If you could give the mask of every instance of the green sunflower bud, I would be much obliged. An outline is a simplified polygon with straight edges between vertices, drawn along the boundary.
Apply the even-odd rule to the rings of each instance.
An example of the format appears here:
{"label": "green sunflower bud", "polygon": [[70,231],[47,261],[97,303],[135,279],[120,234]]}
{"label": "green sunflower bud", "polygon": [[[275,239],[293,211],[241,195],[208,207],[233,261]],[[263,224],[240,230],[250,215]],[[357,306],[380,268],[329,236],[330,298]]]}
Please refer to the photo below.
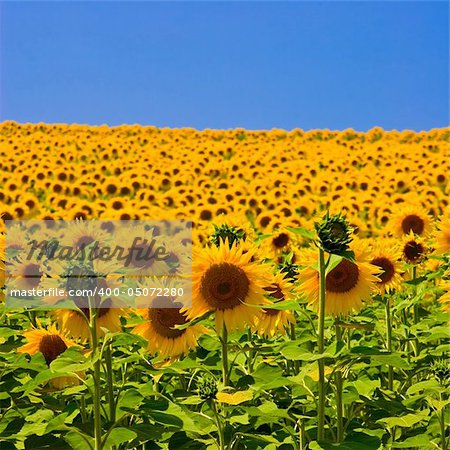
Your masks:
{"label": "green sunflower bud", "polygon": [[230,247],[231,248],[234,243],[238,243],[242,240],[246,240],[246,235],[245,231],[239,228],[234,226],[230,226],[226,224],[224,224],[219,227],[214,225],[215,232],[210,236],[210,241],[217,247],[219,247],[221,242],[225,242],[227,239]]}
{"label": "green sunflower bud", "polygon": [[315,228],[318,238],[316,242],[319,247],[327,253],[339,255],[343,256],[349,249],[349,244],[352,240],[352,229],[344,216],[340,214],[330,216],[328,211],[320,222],[315,222]]}
{"label": "green sunflower bud", "polygon": [[215,380],[211,377],[208,376],[201,378],[197,381],[197,388],[198,394],[201,399],[205,400],[215,398],[218,391],[217,384]]}
{"label": "green sunflower bud", "polygon": [[431,366],[431,372],[439,383],[443,386],[450,386],[450,362],[443,359],[440,359],[433,362]]}

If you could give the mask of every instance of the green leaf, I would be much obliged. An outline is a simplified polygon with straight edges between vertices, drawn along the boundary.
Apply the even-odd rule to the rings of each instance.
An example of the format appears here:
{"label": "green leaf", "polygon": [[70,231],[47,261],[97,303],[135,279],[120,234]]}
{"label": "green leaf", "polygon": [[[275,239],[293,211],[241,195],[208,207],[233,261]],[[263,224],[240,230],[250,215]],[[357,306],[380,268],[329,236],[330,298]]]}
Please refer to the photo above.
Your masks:
{"label": "green leaf", "polygon": [[428,410],[424,410],[419,413],[415,414],[407,414],[403,416],[399,417],[394,417],[384,418],[377,421],[377,422],[385,425],[390,428],[397,426],[402,427],[409,428],[418,423],[424,420],[428,417]]}
{"label": "green leaf", "polygon": [[79,430],[73,430],[64,435],[64,439],[69,443],[73,450],[94,450],[94,439],[90,436],[84,433]]}
{"label": "green leaf", "polygon": [[293,233],[301,236],[309,240],[313,240],[315,235],[314,232],[302,227],[295,227],[297,228],[290,227],[286,227],[287,230]]}
{"label": "green leaf", "polygon": [[313,450],[377,450],[381,447],[381,442],[379,438],[374,436],[369,435],[364,433],[354,433],[346,437],[344,442],[337,444],[324,443],[320,444],[316,441],[310,442],[310,449]]}
{"label": "green leaf", "polygon": [[392,449],[393,448],[404,448],[408,449],[417,448],[428,448],[430,443],[430,437],[424,434],[420,434],[422,435],[419,435],[408,438],[401,442],[396,442],[391,444]]}
{"label": "green leaf", "polygon": [[413,395],[418,393],[422,391],[426,392],[427,391],[433,391],[438,392],[442,389],[437,381],[438,380],[430,379],[413,384],[412,386],[408,388],[407,393],[409,395]]}
{"label": "green leaf", "polygon": [[337,267],[342,260],[343,258],[343,256],[335,255],[336,254],[331,254],[329,258],[327,267],[326,268],[326,275],[327,275],[336,267]]}
{"label": "green leaf", "polygon": [[109,448],[113,446],[119,446],[120,444],[133,441],[137,437],[137,433],[129,429],[123,427],[119,427],[113,429],[110,433],[105,442],[105,448]]}

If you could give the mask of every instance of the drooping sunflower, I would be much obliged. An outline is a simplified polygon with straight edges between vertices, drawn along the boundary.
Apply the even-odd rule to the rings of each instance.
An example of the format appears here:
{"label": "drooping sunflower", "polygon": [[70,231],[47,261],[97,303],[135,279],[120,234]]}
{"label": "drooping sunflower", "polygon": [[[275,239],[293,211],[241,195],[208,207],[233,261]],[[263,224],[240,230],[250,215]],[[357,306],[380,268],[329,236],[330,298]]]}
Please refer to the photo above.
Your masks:
{"label": "drooping sunflower", "polygon": [[371,264],[380,268],[382,270],[378,275],[380,281],[376,282],[376,289],[381,295],[392,290],[397,290],[401,287],[402,279],[403,281],[400,261],[401,257],[401,252],[391,240],[377,240],[371,250]]}
{"label": "drooping sunflower", "polygon": [[[23,346],[18,348],[17,352],[33,355],[41,351],[48,366],[60,355],[66,351],[70,347],[76,345],[75,343],[68,338],[56,328],[55,324],[51,324],[46,329],[40,326],[29,331],[24,332],[24,336],[27,341]],[[72,385],[76,385],[80,384],[80,380],[73,376],[65,376],[52,379],[50,383],[54,388],[59,389]]]}
{"label": "drooping sunflower", "polygon": [[[381,280],[377,277],[380,271],[380,268],[370,263],[370,256],[365,246],[362,242],[352,241],[350,248],[355,253],[355,261],[353,262],[343,258],[326,276],[326,296],[325,313],[335,315],[345,315],[362,308],[363,301],[369,301],[371,292],[375,289],[375,284]],[[319,273],[317,269],[318,254],[315,249],[310,249],[304,253],[303,265],[306,267],[301,272],[299,278],[300,284],[299,289],[303,291],[312,306],[316,309],[318,308],[319,292]],[[329,257],[326,253],[326,259]]]}
{"label": "drooping sunflower", "polygon": [[431,226],[431,221],[429,216],[423,207],[417,206],[409,205],[401,208],[392,220],[392,230],[395,235],[399,237],[412,233],[418,236],[424,236],[429,233]]}
{"label": "drooping sunflower", "polygon": [[193,282],[192,305],[187,311],[187,316],[189,320],[203,315],[211,311],[215,312],[216,329],[219,333],[225,323],[227,330],[241,330],[247,325],[252,325],[261,313],[261,309],[250,306],[270,304],[269,300],[265,297],[264,287],[268,285],[268,269],[263,265],[253,260],[254,252],[243,246],[229,245],[228,241],[220,243],[219,247],[213,246],[200,250],[194,251],[193,262]]}
{"label": "drooping sunflower", "polygon": [[[261,316],[257,320],[255,324],[252,328],[258,334],[265,337],[273,337],[278,330],[281,334],[285,334],[287,325],[295,322],[295,318],[292,312],[285,310],[279,310],[271,308],[263,308]],[[274,303],[289,301],[293,298],[293,284],[289,280],[285,278],[283,273],[279,272],[277,274],[272,276],[271,283],[263,288],[266,293]]]}

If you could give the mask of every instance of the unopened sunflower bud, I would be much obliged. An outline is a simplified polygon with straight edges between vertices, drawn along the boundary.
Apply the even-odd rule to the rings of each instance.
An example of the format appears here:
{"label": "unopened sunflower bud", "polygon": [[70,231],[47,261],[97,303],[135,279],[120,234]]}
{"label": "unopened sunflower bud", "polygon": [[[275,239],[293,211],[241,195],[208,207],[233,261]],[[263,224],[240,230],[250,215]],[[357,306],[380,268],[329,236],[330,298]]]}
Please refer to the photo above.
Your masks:
{"label": "unopened sunflower bud", "polygon": [[450,386],[450,363],[444,359],[440,359],[433,362],[431,366],[431,371],[434,376],[439,383],[443,386]]}
{"label": "unopened sunflower bud", "polygon": [[318,239],[317,240],[317,245],[326,252],[332,254],[341,255],[349,249],[349,244],[352,240],[352,230],[345,217],[340,214],[329,216],[328,211],[321,222],[314,223]]}
{"label": "unopened sunflower bud", "polygon": [[214,225],[215,232],[210,236],[210,241],[217,247],[219,247],[221,242],[225,242],[228,241],[230,249],[234,243],[238,243],[242,240],[246,240],[246,235],[245,231],[240,228],[234,226],[230,226],[226,224],[224,224],[219,227]]}
{"label": "unopened sunflower bud", "polygon": [[210,399],[215,397],[218,391],[217,384],[215,380],[211,377],[203,377],[205,378],[200,378],[197,383],[197,387],[198,395],[199,395],[201,399],[205,400]]}

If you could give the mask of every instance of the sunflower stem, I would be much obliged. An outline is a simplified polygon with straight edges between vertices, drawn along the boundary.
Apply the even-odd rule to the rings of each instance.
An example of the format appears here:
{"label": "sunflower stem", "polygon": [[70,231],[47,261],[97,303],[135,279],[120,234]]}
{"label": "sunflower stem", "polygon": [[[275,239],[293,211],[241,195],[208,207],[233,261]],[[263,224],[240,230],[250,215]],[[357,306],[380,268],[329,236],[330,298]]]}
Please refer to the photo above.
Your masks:
{"label": "sunflower stem", "polygon": [[112,361],[111,346],[109,342],[105,348],[106,377],[108,393],[109,411],[109,416],[110,422],[114,423],[116,420],[116,409],[114,393],[114,375],[112,367]]}
{"label": "sunflower stem", "polygon": [[250,375],[253,371],[253,361],[254,357],[253,340],[253,335],[252,330],[248,327],[247,333],[247,337],[249,348],[247,362],[247,370]]}
{"label": "sunflower stem", "polygon": [[219,440],[219,450],[225,450],[225,441],[224,430],[221,418],[217,410],[216,404],[214,399],[210,399],[211,404],[211,408],[213,412],[216,421],[216,425],[218,430]]}
{"label": "sunflower stem", "polygon": [[[385,309],[386,329],[387,327],[386,334],[386,346],[388,352],[392,352],[392,323],[391,316],[390,299],[385,297]],[[392,391],[393,389],[393,367],[390,365],[388,365],[388,389]]]}
{"label": "sunflower stem", "polygon": [[224,386],[228,386],[229,382],[229,372],[228,349],[228,334],[227,330],[226,325],[227,324],[223,323],[222,332],[221,342],[222,346],[222,374],[223,382]]}
{"label": "sunflower stem", "polygon": [[[319,281],[320,285],[319,298],[318,323],[318,353],[321,355],[324,351],[324,336],[325,314],[325,293],[326,283],[325,272],[326,268],[324,251],[319,247]],[[318,358],[318,369],[319,373],[318,388],[318,440],[319,442],[324,440],[325,416],[325,366],[323,357]]]}
{"label": "sunflower stem", "polygon": [[447,450],[446,430],[446,426],[445,421],[446,421],[445,410],[445,406],[443,406],[440,413],[440,421],[439,419],[440,424],[441,442],[441,446],[442,450]]}
{"label": "sunflower stem", "polygon": [[[416,298],[414,303],[413,310],[413,314],[414,324],[417,325],[419,321],[419,312],[418,310],[419,306],[417,303]],[[414,340],[414,344],[415,356],[418,356],[420,352],[420,345],[417,336]],[[414,283],[417,277],[417,267],[414,265],[412,268],[412,280]],[[413,294],[415,298],[416,296],[416,292],[417,290],[415,285],[413,285]]]}
{"label": "sunflower stem", "polygon": [[[294,341],[296,340],[296,336],[295,323],[291,323],[290,326],[290,338],[293,342]],[[294,375],[297,375],[299,373],[300,369],[300,361],[296,360],[294,360],[293,363],[293,369]]]}
{"label": "sunflower stem", "polygon": [[[343,386],[342,371],[337,369],[335,374],[336,392],[336,397],[337,419],[337,429],[336,442],[340,444],[343,440],[343,392]],[[342,329],[339,324],[338,320],[335,321],[336,338],[337,342],[342,340]]]}
{"label": "sunflower stem", "polygon": [[98,356],[98,348],[97,319],[98,309],[94,306],[92,298],[89,298],[89,326],[91,342],[91,349],[92,351],[91,356],[94,361],[94,371],[93,375],[94,385],[94,396],[93,400],[94,416],[94,432],[95,450],[102,450],[102,435],[101,410],[100,374],[101,362]]}

